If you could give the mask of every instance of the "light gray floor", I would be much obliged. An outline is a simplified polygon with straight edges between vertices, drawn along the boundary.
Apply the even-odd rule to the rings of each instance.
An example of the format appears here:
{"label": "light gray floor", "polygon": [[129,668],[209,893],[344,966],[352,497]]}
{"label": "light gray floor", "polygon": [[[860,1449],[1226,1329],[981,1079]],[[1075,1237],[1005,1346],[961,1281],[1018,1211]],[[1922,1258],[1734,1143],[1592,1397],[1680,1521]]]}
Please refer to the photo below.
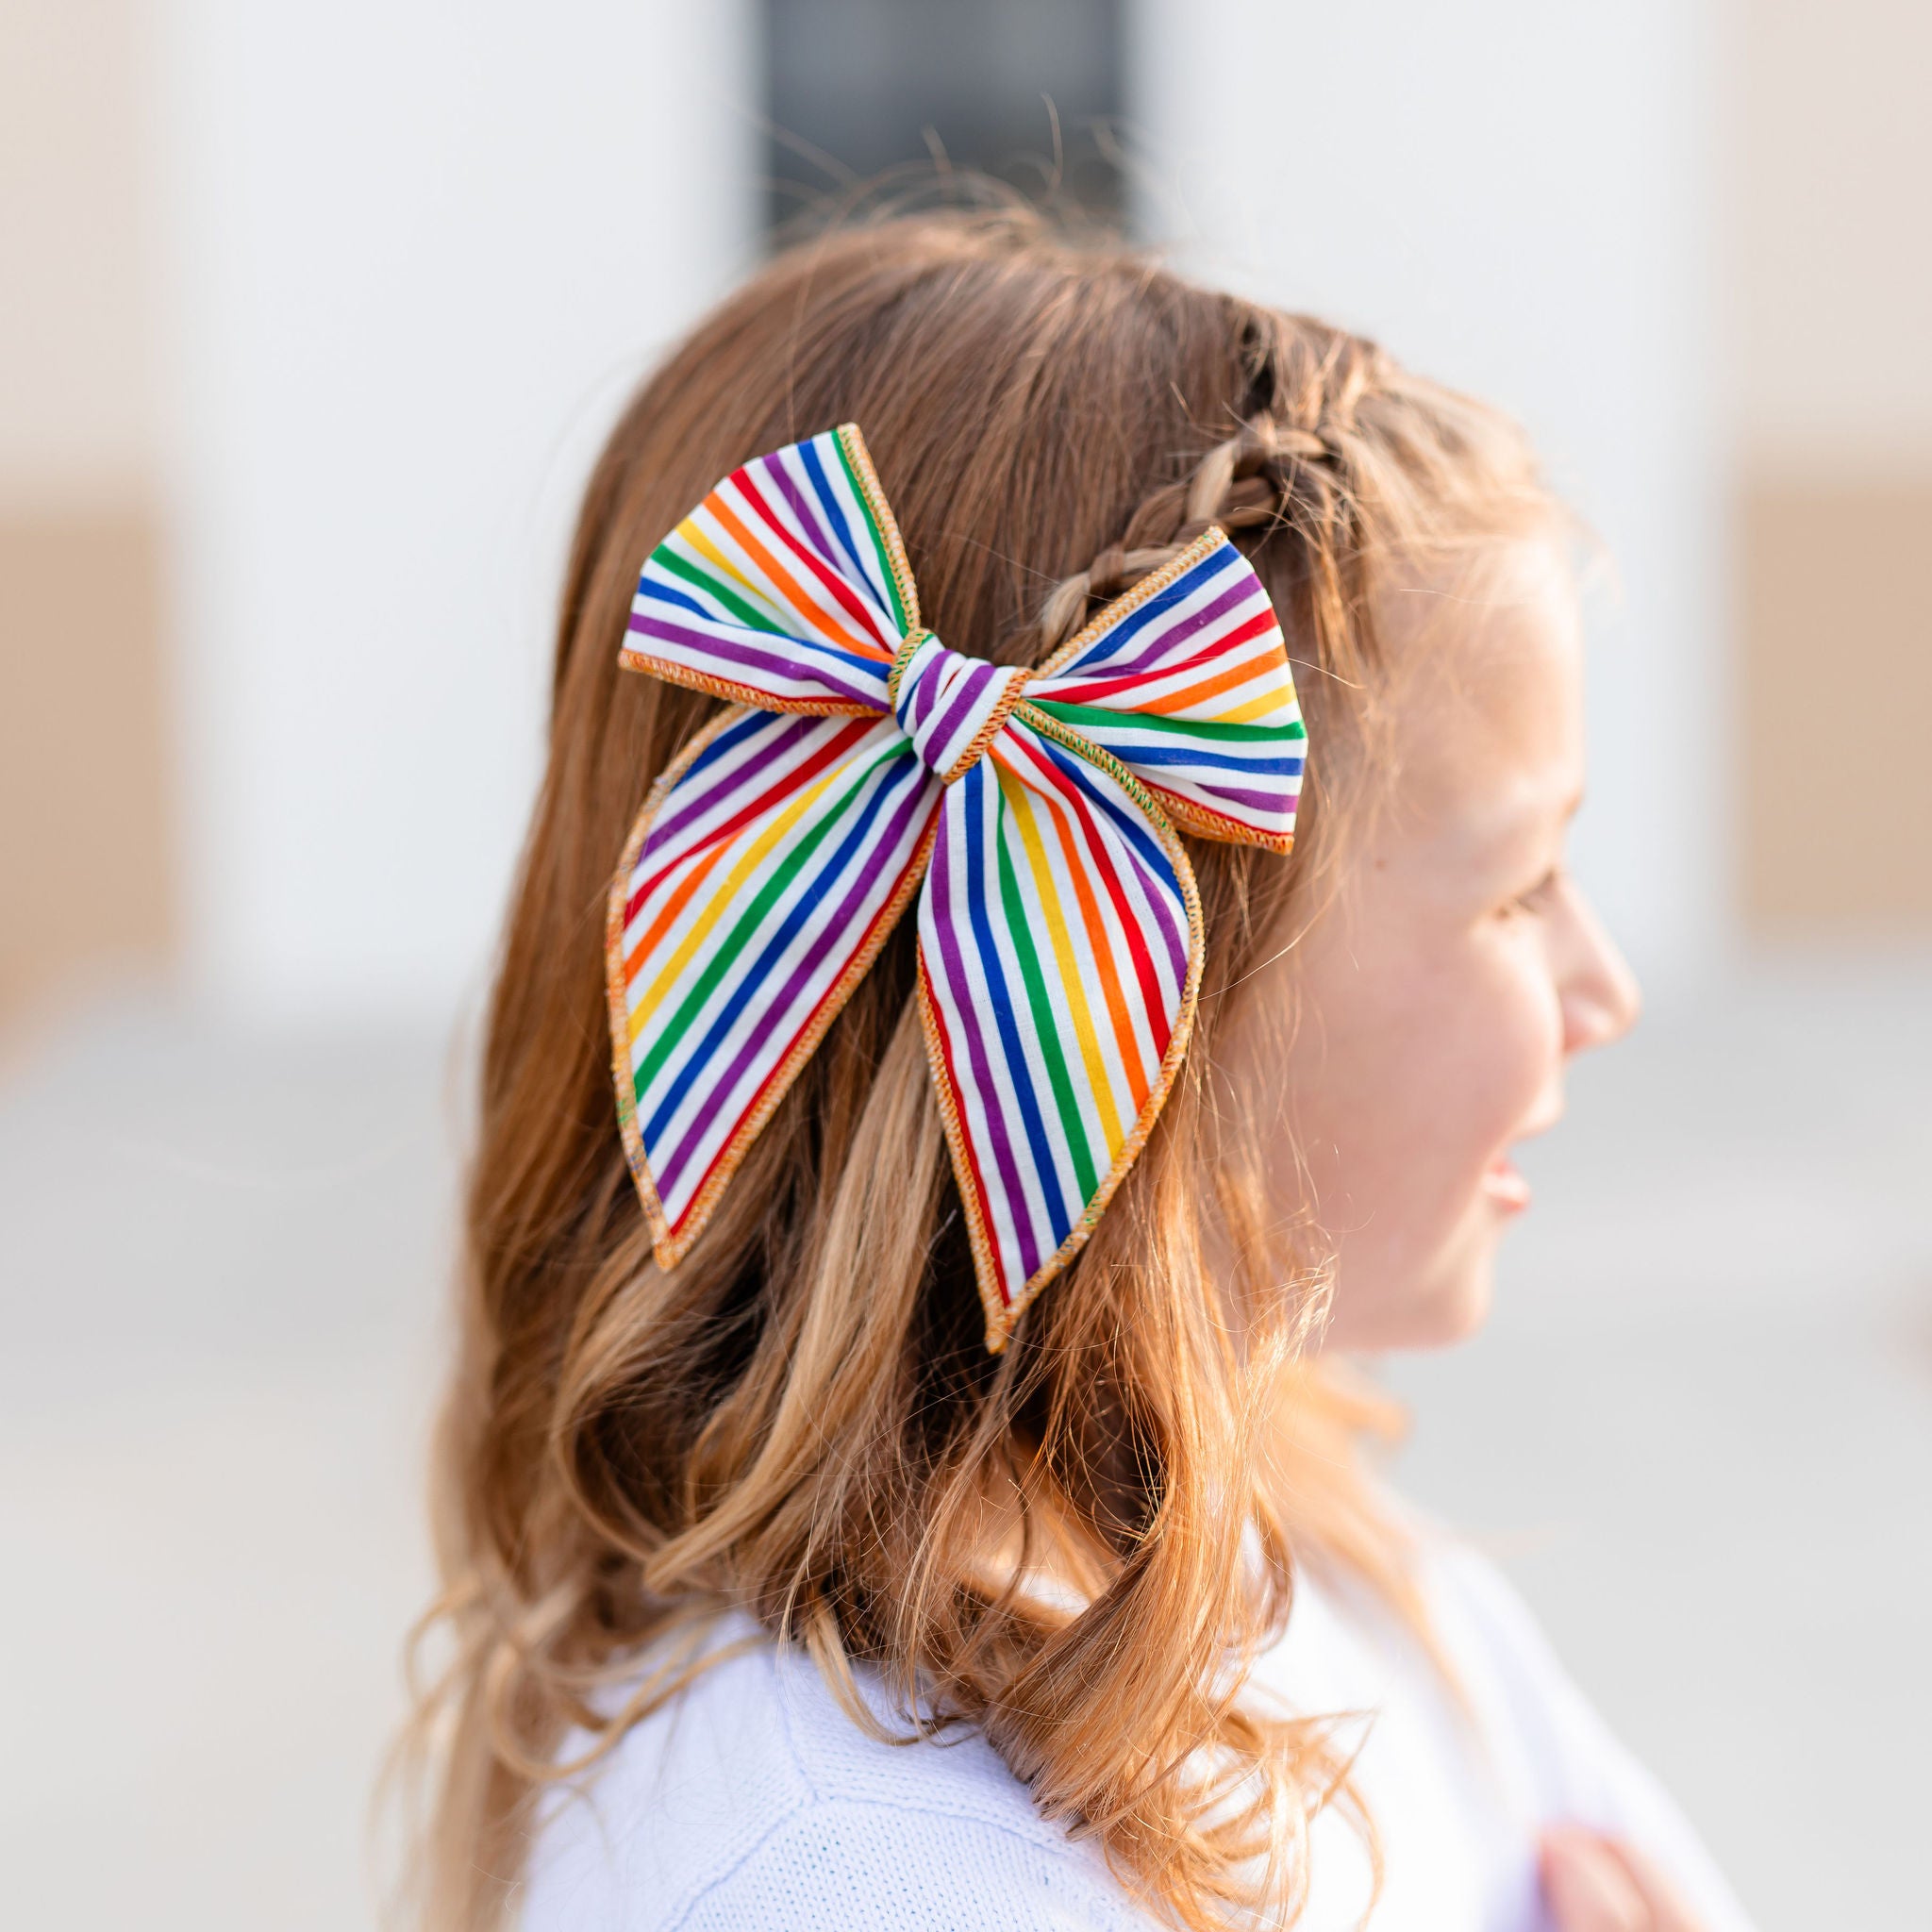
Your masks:
{"label": "light gray floor", "polygon": [[[0,1609],[8,1680],[0,1824],[9,1924],[156,1932],[336,1932],[374,1922],[363,1855],[370,1776],[396,1714],[400,1635],[427,1594],[419,1477],[438,1351],[458,1108],[444,1048],[417,1039],[239,1037],[154,1009],[115,1009],[13,1054],[0,1080],[0,1524],[8,1583]],[[1769,1932],[1897,1932],[1932,1925],[1924,1861],[1932,1744],[1932,974],[1907,966],[1758,971],[1576,1074],[1571,1124],[1530,1159],[1540,1201],[1515,1239],[1494,1323],[1472,1346],[1387,1370],[1418,1415],[1402,1481],[1502,1553],[1585,1686],[1686,1802]]]}

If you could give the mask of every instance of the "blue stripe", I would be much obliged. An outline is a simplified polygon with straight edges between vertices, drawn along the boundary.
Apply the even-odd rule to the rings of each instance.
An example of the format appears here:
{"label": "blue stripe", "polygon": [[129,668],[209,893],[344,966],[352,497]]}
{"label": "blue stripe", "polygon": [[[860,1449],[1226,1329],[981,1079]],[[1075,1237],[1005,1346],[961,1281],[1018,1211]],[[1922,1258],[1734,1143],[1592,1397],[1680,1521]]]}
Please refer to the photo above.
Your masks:
{"label": "blue stripe", "polygon": [[747,739],[777,724],[779,714],[753,709],[741,721],[729,726],[708,744],[679,780],[680,786],[700,774],[713,762],[734,751]]}
{"label": "blue stripe", "polygon": [[[819,452],[820,442],[832,443],[837,441],[832,431],[797,445],[803,462],[809,473],[826,522],[838,541],[868,585],[876,589],[872,572],[855,545],[844,507],[834,492],[822,466]],[[890,611],[889,602],[883,608]]]}
{"label": "blue stripe", "polygon": [[[812,912],[831,896],[854,857],[869,858],[874,824],[907,779],[917,780],[921,769],[907,746],[905,757],[889,756],[877,761],[866,782],[873,787],[873,798],[861,808],[847,835],[809,880],[793,880],[791,907],[701,1040],[659,1072],[658,1080],[671,1082],[666,1096],[642,1130],[647,1145],[655,1147],[692,1080],[701,1076],[717,1055],[747,1004],[754,1004],[764,983]],[[781,1017],[768,1012],[764,1017],[768,1028]]]}
{"label": "blue stripe", "polygon": [[1174,882],[1177,893],[1179,889],[1169,856],[1153,835],[1137,807],[1123,807],[1111,792],[1091,783],[1096,768],[1041,734],[1030,732],[1033,741],[1058,769],[1074,778],[1091,804],[1104,812],[1151,871]]}
{"label": "blue stripe", "polygon": [[[1069,1186],[1055,1157],[1057,1150],[1036,1105],[1032,1072],[1027,1063],[1008,993],[1005,966],[992,936],[984,867],[985,789],[988,783],[987,762],[981,758],[950,790],[964,791],[970,827],[966,842],[966,903],[976,947],[980,954],[992,1013],[1036,1170],[1041,1178],[1054,1234],[1051,1248],[1057,1250],[1071,1230],[1072,1219],[1065,1203]],[[1024,1195],[1012,1205],[1016,1216],[1030,1211]],[[1000,834],[996,821],[990,837],[996,841]],[[998,1107],[997,1097],[989,1095],[988,1107]],[[998,799],[999,816],[1005,816],[1004,799]],[[1050,1178],[1058,1185],[1052,1189],[1043,1184]]]}
{"label": "blue stripe", "polygon": [[638,585],[638,597],[651,596],[658,601],[680,608],[709,622],[719,622],[717,611],[702,604],[681,589],[673,589],[662,579],[654,575],[648,564]]}
{"label": "blue stripe", "polygon": [[1300,755],[1267,758],[1208,751],[1198,747],[1176,746],[1169,742],[1129,743],[1097,732],[1089,735],[1129,766],[1195,766],[1241,774],[1286,775],[1301,772],[1304,760]]}
{"label": "blue stripe", "polygon": [[685,831],[692,818],[712,810],[746,783],[744,771],[722,774],[719,786],[707,790],[702,781],[708,766],[749,738],[770,732],[769,741],[762,747],[767,771],[773,758],[785,756],[828,720],[753,710],[708,745],[661,803],[640,861],[640,867],[660,850],[659,838]]}
{"label": "blue stripe", "polygon": [[[1035,738],[1048,758],[1075,780],[1088,802],[1122,836],[1129,861],[1139,868],[1141,891],[1151,903],[1161,905],[1164,893],[1173,895],[1167,910],[1185,919],[1185,898],[1173,860],[1153,835],[1138,806],[1118,803],[1111,791],[1093,783],[1095,768],[1036,733]],[[1186,940],[1163,925],[1162,934],[1177,983],[1184,982],[1188,958]]]}
{"label": "blue stripe", "polygon": [[1159,593],[1124,617],[1075,660],[1057,675],[1065,676],[1096,665],[1117,655],[1126,642],[1157,619],[1170,613],[1177,604],[1197,593],[1209,580],[1241,561],[1241,553],[1230,544],[1221,547]]}
{"label": "blue stripe", "polygon": [[679,591],[675,591],[648,575],[640,581],[639,595],[679,608],[700,619],[710,632],[732,641],[747,641],[774,654],[774,661],[783,666],[775,647],[782,643],[808,652],[884,684],[886,671],[879,658],[842,649],[816,636],[802,636],[788,630],[771,630],[746,625],[733,616],[722,615]]}

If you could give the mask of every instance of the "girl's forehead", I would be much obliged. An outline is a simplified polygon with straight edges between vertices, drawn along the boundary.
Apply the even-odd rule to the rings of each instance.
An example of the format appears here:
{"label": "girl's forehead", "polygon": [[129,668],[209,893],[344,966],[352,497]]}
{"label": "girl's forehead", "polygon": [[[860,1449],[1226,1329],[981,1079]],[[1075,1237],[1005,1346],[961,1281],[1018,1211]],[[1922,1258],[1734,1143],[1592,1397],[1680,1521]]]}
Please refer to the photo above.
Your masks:
{"label": "girl's forehead", "polygon": [[1441,825],[1448,819],[1484,821],[1527,809],[1568,810],[1583,780],[1583,639],[1574,578],[1552,544],[1524,541],[1497,560],[1474,584],[1432,593],[1396,620],[1390,741],[1402,818]]}

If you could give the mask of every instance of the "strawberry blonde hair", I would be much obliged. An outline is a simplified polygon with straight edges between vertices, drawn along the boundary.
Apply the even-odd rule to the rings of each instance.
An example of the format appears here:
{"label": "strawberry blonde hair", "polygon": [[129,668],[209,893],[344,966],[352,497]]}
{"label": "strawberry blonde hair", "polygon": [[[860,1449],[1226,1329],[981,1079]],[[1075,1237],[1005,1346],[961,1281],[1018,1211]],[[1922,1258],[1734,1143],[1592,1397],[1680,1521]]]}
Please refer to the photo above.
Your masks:
{"label": "strawberry blonde hair", "polygon": [[[1023,212],[887,219],[821,238],[777,258],[700,326],[634,398],[593,472],[575,540],[558,626],[547,771],[523,860],[490,1012],[466,1218],[460,1345],[441,1434],[436,1482],[447,1669],[424,1695],[415,1735],[435,1770],[421,1877],[430,1926],[472,1932],[505,1921],[541,1793],[591,1763],[685,1678],[704,1619],[733,1606],[809,1652],[859,1723],[853,1663],[877,1666],[917,1726],[976,1725],[1049,1816],[1099,1840],[1123,1881],[1175,1924],[1205,1929],[1244,1905],[1289,1923],[1306,1891],[1307,1820],[1327,1802],[1358,1812],[1330,1725],[1262,1715],[1239,1700],[1242,1665],[1286,1619],[1295,1556],[1338,1563],[1414,1614],[1400,1535],[1378,1507],[1357,1449],[1387,1411],[1302,1346],[1324,1307],[1323,1255],[1307,1231],[1266,1219],[1255,1132],[1214,1073],[1217,1040],[1268,960],[1316,910],[1341,832],[1376,764],[1380,602],[1393,586],[1518,526],[1542,499],[1523,439],[1491,411],[1408,374],[1358,337],[1190,284],[1128,251],[1071,246]],[[904,920],[757,1141],[699,1242],[672,1273],[657,1268],[615,1124],[602,975],[605,894],[645,791],[716,702],[617,667],[633,586],[645,555],[723,475],[758,455],[847,420],[860,425],[905,537],[928,624],[956,650],[1031,663],[1211,524],[1247,552],[1274,601],[1310,722],[1311,764],[1294,856],[1190,840],[1206,921],[1206,974],[1192,1049],[1154,1134],[1085,1250],[991,1357],[915,1011],[913,921]],[[1209,1274],[1208,1241],[1237,1257],[1231,1280]]]}

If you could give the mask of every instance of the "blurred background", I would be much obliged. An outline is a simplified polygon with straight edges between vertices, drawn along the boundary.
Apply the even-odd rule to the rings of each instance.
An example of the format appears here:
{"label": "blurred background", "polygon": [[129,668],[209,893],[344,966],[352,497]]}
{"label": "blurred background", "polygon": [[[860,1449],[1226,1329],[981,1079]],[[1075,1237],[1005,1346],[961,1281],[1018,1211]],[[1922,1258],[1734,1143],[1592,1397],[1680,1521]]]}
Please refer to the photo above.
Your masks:
{"label": "blurred background", "polygon": [[1119,220],[1198,272],[1369,329],[1407,359],[1515,409],[1615,557],[1620,589],[1595,612],[1591,773],[1576,862],[1647,979],[1652,1016],[1633,1042],[1575,1075],[1570,1125],[1531,1156],[1540,1206],[1513,1244],[1492,1327],[1464,1351],[1388,1368],[1417,1415],[1402,1479],[1502,1555],[1587,1689],[1681,1797],[1768,1932],[1932,1926],[1924,1855],[1932,1704],[1932,773],[1925,533],[1932,525],[1932,12],[1909,0],[1630,0],[1619,7],[1411,0],[345,0],[327,9],[219,0],[0,0],[0,1509],[9,1724],[0,1764],[0,1863],[12,1924],[346,1929],[374,1924],[363,1834],[375,1758],[400,1708],[401,1633],[430,1590],[420,1475],[440,1355],[468,1060],[506,884],[540,764],[548,618],[575,492],[626,389],[790,222],[890,170],[977,166]]}

